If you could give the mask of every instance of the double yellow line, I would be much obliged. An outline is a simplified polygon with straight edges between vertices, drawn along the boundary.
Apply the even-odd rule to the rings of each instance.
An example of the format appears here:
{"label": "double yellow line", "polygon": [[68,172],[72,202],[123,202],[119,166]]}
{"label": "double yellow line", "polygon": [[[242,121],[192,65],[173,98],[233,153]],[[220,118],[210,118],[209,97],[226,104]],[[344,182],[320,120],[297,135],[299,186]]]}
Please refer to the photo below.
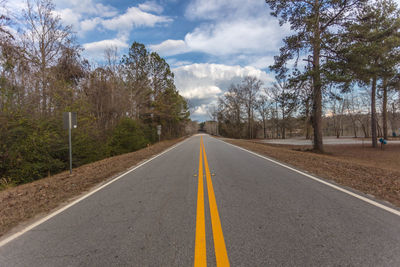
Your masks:
{"label": "double yellow line", "polygon": [[206,154],[203,142],[203,138],[201,136],[200,143],[199,168],[198,179],[197,211],[196,218],[196,229],[195,250],[194,267],[207,266],[206,253],[206,243],[205,222],[204,199],[203,172],[203,154],[204,156],[204,166],[206,177],[207,188],[209,203],[213,236],[216,260],[217,266],[230,266],[226,248],[219,215],[215,196]]}

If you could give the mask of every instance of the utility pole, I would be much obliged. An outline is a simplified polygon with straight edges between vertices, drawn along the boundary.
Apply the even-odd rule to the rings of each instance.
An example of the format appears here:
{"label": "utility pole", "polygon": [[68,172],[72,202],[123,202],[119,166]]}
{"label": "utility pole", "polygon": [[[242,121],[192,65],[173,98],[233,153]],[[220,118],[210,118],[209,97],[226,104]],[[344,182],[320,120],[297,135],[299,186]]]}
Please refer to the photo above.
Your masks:
{"label": "utility pole", "polygon": [[69,125],[68,129],[69,137],[69,162],[70,170],[70,174],[72,174],[72,142],[71,133],[72,117],[71,112],[68,112]]}
{"label": "utility pole", "polygon": [[77,113],[75,112],[64,112],[63,115],[63,121],[64,129],[68,129],[69,149],[69,164],[70,174],[72,174],[72,128],[77,128]]}

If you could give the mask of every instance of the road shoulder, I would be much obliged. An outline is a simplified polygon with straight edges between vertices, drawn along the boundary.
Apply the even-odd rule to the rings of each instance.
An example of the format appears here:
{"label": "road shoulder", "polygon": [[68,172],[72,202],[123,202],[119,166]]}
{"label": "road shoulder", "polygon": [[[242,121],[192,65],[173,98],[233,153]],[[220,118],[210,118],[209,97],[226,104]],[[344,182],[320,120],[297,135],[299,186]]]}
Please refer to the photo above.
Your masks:
{"label": "road shoulder", "polygon": [[376,199],[386,201],[400,208],[400,172],[390,169],[373,167],[357,162],[352,162],[345,159],[338,158],[328,155],[302,151],[295,151],[290,149],[278,147],[246,140],[241,140],[221,138],[221,140],[248,150],[271,158],[283,163],[289,164],[294,167],[323,178],[334,182],[343,186],[351,188],[367,194]]}

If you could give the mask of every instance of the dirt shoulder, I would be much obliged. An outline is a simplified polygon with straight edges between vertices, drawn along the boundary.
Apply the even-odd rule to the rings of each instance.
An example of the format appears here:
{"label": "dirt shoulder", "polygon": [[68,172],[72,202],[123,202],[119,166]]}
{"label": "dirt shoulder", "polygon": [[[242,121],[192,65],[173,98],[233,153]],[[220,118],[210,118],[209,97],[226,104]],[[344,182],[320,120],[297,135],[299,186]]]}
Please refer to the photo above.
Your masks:
{"label": "dirt shoulder", "polygon": [[71,176],[68,171],[30,183],[0,191],[0,236],[4,235],[7,231],[21,223],[37,216],[43,215],[65,204],[72,199],[91,189],[97,185],[110,179],[143,161],[161,152],[184,139],[184,138],[174,140],[164,141],[134,152],[121,155],[99,161],[79,167],[73,170],[73,174]]}
{"label": "dirt shoulder", "polygon": [[358,145],[331,146],[326,146],[326,154],[318,154],[308,151],[308,147],[301,147],[270,145],[253,141],[226,139],[223,140],[230,143],[278,160],[326,179],[332,180],[339,184],[350,187],[374,196],[379,199],[388,201],[400,208],[400,156],[400,145],[394,145],[388,146],[384,151]]}

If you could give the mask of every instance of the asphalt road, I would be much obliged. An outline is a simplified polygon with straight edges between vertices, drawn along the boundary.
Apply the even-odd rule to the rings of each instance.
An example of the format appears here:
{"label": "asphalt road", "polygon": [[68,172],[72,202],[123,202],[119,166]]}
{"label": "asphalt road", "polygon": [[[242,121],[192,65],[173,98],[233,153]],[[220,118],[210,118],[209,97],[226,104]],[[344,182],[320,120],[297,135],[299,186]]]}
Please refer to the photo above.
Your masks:
{"label": "asphalt road", "polygon": [[0,266],[203,266],[207,262],[207,266],[225,266],[229,262],[231,266],[400,266],[400,216],[390,212],[300,174],[203,134],[205,153],[200,150],[201,136],[197,135],[128,174],[27,232],[0,247]]}

